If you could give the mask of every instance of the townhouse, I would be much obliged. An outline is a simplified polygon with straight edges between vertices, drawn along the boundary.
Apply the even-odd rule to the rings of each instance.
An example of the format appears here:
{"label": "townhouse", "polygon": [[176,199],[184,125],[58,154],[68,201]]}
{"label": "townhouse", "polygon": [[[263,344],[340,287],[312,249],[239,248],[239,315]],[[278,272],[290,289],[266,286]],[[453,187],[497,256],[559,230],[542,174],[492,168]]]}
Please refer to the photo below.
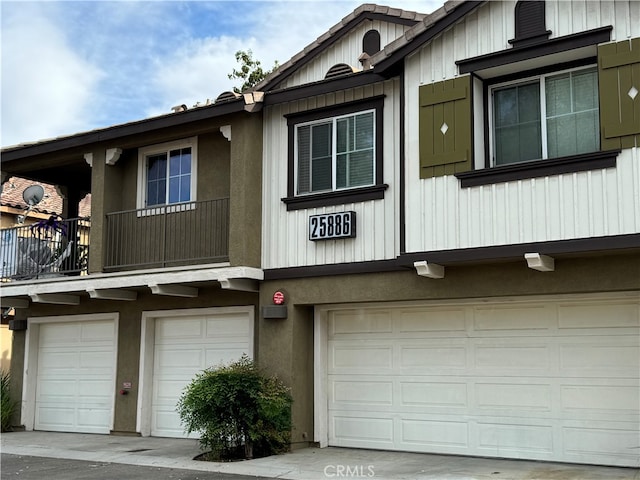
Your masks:
{"label": "townhouse", "polygon": [[286,298],[287,319],[260,318],[259,351],[277,348],[278,353],[260,360],[289,380],[294,389],[294,425],[321,445],[638,466],[639,411],[640,233],[640,21],[639,2],[530,1],[451,2],[425,17],[370,4],[357,9],[256,88],[266,91],[264,112],[263,229],[261,305],[269,304],[275,291]]}
{"label": "townhouse", "polygon": [[[263,278],[260,266],[260,235],[261,135],[260,98],[223,92],[213,104],[189,109],[180,105],[171,113],[141,121],[3,149],[2,173],[58,186],[63,195],[63,219],[8,229],[9,241],[3,243],[3,258],[14,259],[17,265],[29,264],[32,268],[3,271],[2,307],[16,312],[9,326],[13,333],[11,369],[15,396],[21,399],[18,424],[36,430],[169,436],[185,436],[174,406],[185,385],[202,369],[234,359],[245,353],[253,358],[258,282]],[[91,211],[88,247],[78,240],[78,200],[91,193]]]}
{"label": "townhouse", "polygon": [[134,123],[3,150],[3,172],[92,192],[91,239],[87,274],[64,278],[49,276],[8,283],[1,302],[16,307],[12,368],[22,395],[21,421],[25,428],[167,436],[182,436],[173,407],[183,385],[200,369],[246,352],[289,385],[294,396],[292,446],[319,445],[630,466],[639,466],[640,404],[640,2],[576,1],[449,1],[429,15],[370,4],[361,5],[245,95],[224,94],[213,104]]}

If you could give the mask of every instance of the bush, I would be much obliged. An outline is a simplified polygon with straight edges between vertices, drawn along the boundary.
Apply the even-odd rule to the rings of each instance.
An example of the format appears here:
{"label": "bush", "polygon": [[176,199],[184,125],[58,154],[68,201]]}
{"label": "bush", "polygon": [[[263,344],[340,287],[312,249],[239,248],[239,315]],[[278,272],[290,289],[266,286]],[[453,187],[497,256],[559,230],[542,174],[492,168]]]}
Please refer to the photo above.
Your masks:
{"label": "bush", "polygon": [[2,370],[0,380],[0,407],[1,413],[0,417],[1,421],[1,432],[11,431],[11,419],[16,406],[17,402],[12,399],[10,393],[10,374]]}
{"label": "bush", "polygon": [[214,459],[252,458],[281,453],[288,449],[290,441],[291,419],[291,398],[289,390],[278,378],[265,376],[250,359],[244,354],[238,361],[202,371],[185,389],[178,402],[177,410],[187,433],[199,432],[201,449],[210,451]]}

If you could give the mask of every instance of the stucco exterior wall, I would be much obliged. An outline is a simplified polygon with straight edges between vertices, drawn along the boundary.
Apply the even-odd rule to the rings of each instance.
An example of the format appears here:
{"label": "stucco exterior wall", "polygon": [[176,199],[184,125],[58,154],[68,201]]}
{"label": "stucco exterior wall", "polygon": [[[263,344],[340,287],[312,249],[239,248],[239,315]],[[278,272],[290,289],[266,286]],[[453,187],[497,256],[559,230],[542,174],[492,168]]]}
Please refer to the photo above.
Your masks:
{"label": "stucco exterior wall", "polygon": [[[219,290],[219,288],[200,289],[198,298],[181,298],[177,301],[175,297],[153,295],[149,293],[139,293],[138,299],[134,302],[91,301],[84,297],[77,307],[42,304],[33,304],[28,313],[30,317],[44,317],[59,316],[62,322],[65,316],[85,314],[119,312],[117,356],[116,376],[113,393],[115,402],[113,433],[136,434],[136,429],[141,337],[141,322],[142,312],[152,310],[192,309],[225,306],[254,305],[257,309],[258,294],[252,293]],[[13,391],[17,398],[21,397],[24,369],[25,331],[18,331],[14,337],[14,357],[12,361]],[[123,382],[132,382],[132,387],[128,395],[119,395]],[[19,411],[16,416],[16,423],[20,420]],[[24,314],[27,310],[18,310]]]}
{"label": "stucco exterior wall", "polygon": [[542,295],[624,292],[640,295],[640,254],[622,254],[574,258],[557,258],[555,272],[543,273],[529,269],[524,260],[520,262],[484,264],[447,267],[445,278],[436,280],[418,276],[415,270],[371,274],[331,276],[265,281],[261,286],[260,305],[272,305],[272,294],[278,290],[284,292],[288,311],[288,319],[260,319],[258,358],[260,364],[282,377],[291,388],[296,399],[293,405],[293,444],[312,441],[313,421],[313,334],[314,306],[323,305],[381,302],[425,302],[443,300],[465,300]]}

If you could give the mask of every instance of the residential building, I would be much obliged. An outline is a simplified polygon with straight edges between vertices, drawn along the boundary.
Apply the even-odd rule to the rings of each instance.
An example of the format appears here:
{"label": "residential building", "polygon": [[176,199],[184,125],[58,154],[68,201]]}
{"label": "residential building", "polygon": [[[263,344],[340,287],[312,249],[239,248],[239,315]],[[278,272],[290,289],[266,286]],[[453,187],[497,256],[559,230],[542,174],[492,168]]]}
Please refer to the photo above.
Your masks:
{"label": "residential building", "polygon": [[261,305],[269,304],[275,291],[285,294],[287,319],[260,319],[260,361],[287,378],[294,390],[294,422],[298,441],[308,436],[321,445],[631,466],[639,466],[640,301],[640,2],[576,1],[450,1],[427,17],[369,4],[357,9],[256,88],[264,91],[263,227]]}
{"label": "residential building", "polygon": [[[58,193],[53,185],[45,184],[40,185],[43,189],[43,199],[35,208],[30,209],[23,197],[23,192],[34,184],[26,179],[18,177],[10,177],[2,186],[2,191],[0,195],[0,224],[3,230],[11,234],[15,231],[30,231],[23,227],[32,225],[37,222],[49,219],[52,215],[56,216],[62,214],[63,199]],[[3,309],[0,327],[0,351],[1,355],[0,368],[4,371],[10,371],[12,334],[8,327],[9,322],[14,316],[13,308]],[[86,218],[90,217],[90,196],[86,195],[79,203],[79,216]],[[15,254],[6,259],[3,255],[3,278],[7,272],[5,261],[15,266]],[[88,242],[88,236],[81,232],[81,236]],[[5,253],[6,249],[0,246],[0,253]]]}
{"label": "residential building", "polygon": [[[180,389],[198,370],[246,352],[292,388],[292,447],[318,445],[630,466],[638,466],[640,347],[640,94],[640,2],[576,1],[450,1],[429,15],[370,4],[361,5],[244,96],[224,95],[215,104],[103,130],[3,150],[3,172],[67,186],[70,170],[82,173],[69,191],[92,191],[92,212],[88,275],[9,282],[2,300],[16,307],[12,372],[20,372],[21,418],[26,428],[168,436],[182,436],[174,410]],[[175,158],[190,166],[176,174],[176,191],[154,165]],[[229,219],[227,250],[210,237],[188,241],[188,235],[224,231],[220,217]],[[229,213],[200,215],[207,201],[229,197]],[[102,417],[87,414],[88,390],[104,404]],[[53,421],[58,410],[71,419],[64,425]],[[162,235],[148,231],[167,221]],[[190,192],[182,198],[183,176]],[[161,238],[164,257],[155,256]],[[101,417],[99,429],[88,423]]]}
{"label": "residential building", "polygon": [[[261,117],[259,96],[224,93],[211,105],[175,108],[173,113],[131,123],[2,149],[3,180],[12,175],[56,186],[63,195],[63,220],[41,220],[22,232],[15,228],[2,231],[14,240],[3,243],[4,258],[16,258],[16,269],[3,269],[2,307],[16,310],[10,325],[13,335],[11,367],[14,394],[22,399],[15,423],[30,429],[74,432],[185,436],[175,406],[184,386],[202,370],[254,352],[254,320],[258,302],[258,281],[262,279],[260,264]],[[80,198],[91,192],[91,216],[88,246],[82,244],[76,233],[89,227],[77,219]],[[19,270],[26,263],[34,268]]]}

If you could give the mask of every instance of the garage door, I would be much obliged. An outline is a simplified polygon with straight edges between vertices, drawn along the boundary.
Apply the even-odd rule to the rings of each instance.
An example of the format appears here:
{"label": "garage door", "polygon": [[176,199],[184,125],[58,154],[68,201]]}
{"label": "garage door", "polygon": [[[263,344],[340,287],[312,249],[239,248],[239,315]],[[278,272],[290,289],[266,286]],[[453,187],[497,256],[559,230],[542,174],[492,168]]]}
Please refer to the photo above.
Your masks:
{"label": "garage door", "polygon": [[428,306],[380,307],[328,311],[326,317],[327,350],[328,444],[336,446],[533,459],[632,466],[640,465],[639,390],[640,366],[640,309],[638,295],[618,299],[584,298],[576,300],[542,299],[538,301]]}
{"label": "garage door", "polygon": [[39,328],[34,428],[38,430],[91,433],[109,433],[111,428],[115,385],[114,381],[115,363],[115,321],[97,321],[58,323],[42,323]]}
{"label": "garage door", "polygon": [[[155,320],[155,335],[152,402],[151,409],[151,435],[166,437],[186,437],[176,410],[176,405],[184,389],[196,375],[207,368],[239,359],[244,352],[252,358],[252,340],[253,330],[252,321],[248,311],[213,314],[183,316],[172,318],[159,318]],[[192,434],[191,438],[198,437]]]}

